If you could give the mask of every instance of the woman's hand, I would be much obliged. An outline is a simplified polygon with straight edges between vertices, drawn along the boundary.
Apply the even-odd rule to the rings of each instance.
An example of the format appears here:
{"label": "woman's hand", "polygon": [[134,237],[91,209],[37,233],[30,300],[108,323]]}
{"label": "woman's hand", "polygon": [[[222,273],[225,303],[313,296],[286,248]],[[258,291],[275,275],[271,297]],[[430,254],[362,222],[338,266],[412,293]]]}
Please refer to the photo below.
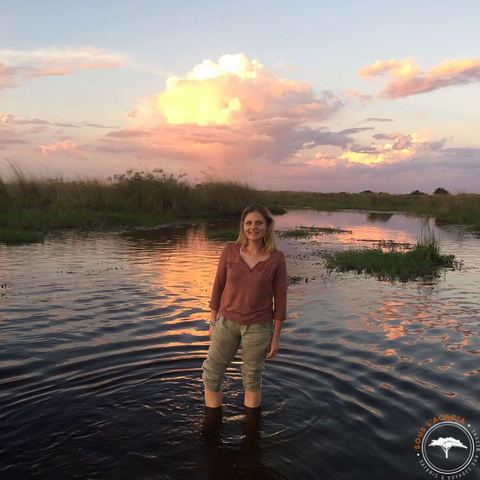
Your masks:
{"label": "woman's hand", "polygon": [[218,311],[214,310],[211,310],[210,314],[209,325],[209,335],[210,341],[212,340],[213,332],[217,318]]}
{"label": "woman's hand", "polygon": [[215,327],[215,323],[214,322],[210,322],[209,331],[209,335],[210,341],[212,340],[213,332]]}
{"label": "woman's hand", "polygon": [[266,359],[270,359],[275,357],[279,349],[279,339],[277,338],[272,338],[272,339],[267,349]]}

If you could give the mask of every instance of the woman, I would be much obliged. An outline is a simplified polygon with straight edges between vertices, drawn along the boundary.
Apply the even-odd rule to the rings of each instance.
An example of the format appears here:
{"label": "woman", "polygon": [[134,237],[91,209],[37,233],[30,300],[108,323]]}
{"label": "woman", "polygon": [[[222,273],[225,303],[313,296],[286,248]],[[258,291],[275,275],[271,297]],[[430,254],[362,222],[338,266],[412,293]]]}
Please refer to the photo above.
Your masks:
{"label": "woman", "polygon": [[261,382],[265,359],[272,359],[278,353],[281,328],[286,315],[287,279],[285,256],[275,248],[274,233],[274,221],[269,211],[263,205],[249,205],[242,214],[237,242],[228,243],[221,254],[209,306],[211,310],[209,334],[211,341],[207,358],[203,365],[203,380],[205,388],[205,402],[207,407],[216,408],[222,406],[222,382],[226,369],[234,358],[240,345],[242,345],[242,379],[245,390],[244,406],[250,408],[261,407]]}

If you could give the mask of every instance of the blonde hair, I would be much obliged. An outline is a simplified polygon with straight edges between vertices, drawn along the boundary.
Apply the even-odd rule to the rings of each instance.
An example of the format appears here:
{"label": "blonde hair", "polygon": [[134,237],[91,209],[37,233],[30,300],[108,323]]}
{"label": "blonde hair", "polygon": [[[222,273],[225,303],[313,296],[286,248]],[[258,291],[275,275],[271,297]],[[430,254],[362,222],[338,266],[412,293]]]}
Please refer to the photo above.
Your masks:
{"label": "blonde hair", "polygon": [[263,240],[265,253],[271,253],[276,249],[275,240],[275,230],[274,232],[275,223],[271,213],[265,206],[258,204],[253,204],[246,207],[242,213],[239,228],[239,235],[235,243],[240,246],[241,249],[245,249],[248,244],[248,240],[245,235],[243,225],[246,217],[249,213],[256,212],[260,213],[264,218],[267,224],[267,230]]}

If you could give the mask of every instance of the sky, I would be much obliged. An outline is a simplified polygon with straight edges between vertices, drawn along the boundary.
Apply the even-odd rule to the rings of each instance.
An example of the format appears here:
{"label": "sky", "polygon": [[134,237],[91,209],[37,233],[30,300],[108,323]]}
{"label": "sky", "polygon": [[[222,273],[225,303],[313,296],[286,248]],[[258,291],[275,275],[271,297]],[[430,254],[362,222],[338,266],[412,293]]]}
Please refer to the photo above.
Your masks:
{"label": "sky", "polygon": [[128,170],[147,171],[158,169],[200,183],[211,177],[246,182],[259,189],[335,192],[360,192],[366,190],[391,193],[432,192],[440,186],[454,193],[480,193],[480,3],[476,0],[326,1],[244,0],[237,2],[191,0],[155,1],[98,0],[66,1],[0,0],[0,176],[8,178],[15,168],[28,175],[107,179]]}

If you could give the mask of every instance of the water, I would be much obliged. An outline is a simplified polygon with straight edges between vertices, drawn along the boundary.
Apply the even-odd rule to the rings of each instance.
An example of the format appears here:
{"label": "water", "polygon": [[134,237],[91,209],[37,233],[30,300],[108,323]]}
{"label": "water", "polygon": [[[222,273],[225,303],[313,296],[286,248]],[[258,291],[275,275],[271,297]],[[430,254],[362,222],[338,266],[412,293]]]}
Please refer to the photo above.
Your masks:
{"label": "water", "polygon": [[[209,430],[211,420],[204,415],[201,368],[208,346],[207,326],[209,297],[217,261],[224,243],[205,240],[205,231],[219,225],[198,225],[118,234],[58,237],[39,245],[0,248],[0,478],[5,479],[332,479],[406,479],[431,477],[421,467],[413,444],[420,427],[437,415],[456,414],[480,430],[478,384],[480,344],[480,239],[458,230],[436,230],[431,220],[398,215],[293,211],[276,219],[279,230],[301,225],[339,227],[352,232],[319,236],[309,240],[281,240],[278,245],[287,255],[288,274],[302,279],[289,287],[288,316],[278,357],[266,365],[262,419],[245,418],[239,369],[240,359],[236,359],[225,382],[223,418],[218,429]],[[461,270],[447,272],[436,281],[394,284],[352,274],[326,274],[318,251],[370,245],[377,239],[414,242],[421,231],[429,228],[441,237],[442,253],[452,253],[465,263]],[[466,478],[480,478],[477,466]]]}

